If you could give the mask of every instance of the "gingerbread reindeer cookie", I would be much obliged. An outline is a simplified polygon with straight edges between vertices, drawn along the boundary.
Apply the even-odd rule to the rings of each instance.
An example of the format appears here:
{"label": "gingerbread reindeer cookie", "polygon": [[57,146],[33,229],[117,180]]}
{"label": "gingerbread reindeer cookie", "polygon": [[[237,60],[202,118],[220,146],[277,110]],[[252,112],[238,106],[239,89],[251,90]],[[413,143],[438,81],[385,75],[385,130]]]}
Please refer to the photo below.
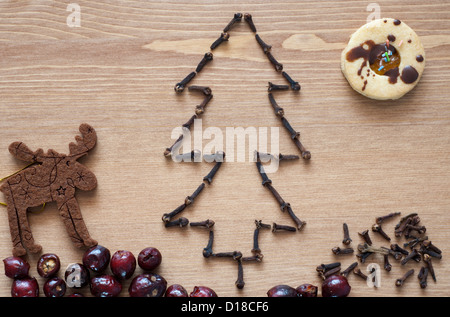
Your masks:
{"label": "gingerbread reindeer cookie", "polygon": [[75,196],[77,188],[85,191],[94,189],[97,184],[96,176],[77,160],[88,153],[96,144],[97,138],[95,130],[89,124],[81,124],[79,130],[82,136],[75,136],[76,143],[69,143],[69,155],[62,154],[50,149],[46,153],[41,149],[32,152],[23,142],[14,142],[9,147],[10,153],[18,159],[32,163],[26,168],[10,177],[0,186],[0,190],[5,195],[14,256],[21,256],[27,253],[39,253],[43,248],[35,242],[28,222],[27,213],[28,208],[42,205],[51,202],[56,202],[58,209],[71,240],[78,247],[90,247],[98,244],[90,236],[83,219]]}

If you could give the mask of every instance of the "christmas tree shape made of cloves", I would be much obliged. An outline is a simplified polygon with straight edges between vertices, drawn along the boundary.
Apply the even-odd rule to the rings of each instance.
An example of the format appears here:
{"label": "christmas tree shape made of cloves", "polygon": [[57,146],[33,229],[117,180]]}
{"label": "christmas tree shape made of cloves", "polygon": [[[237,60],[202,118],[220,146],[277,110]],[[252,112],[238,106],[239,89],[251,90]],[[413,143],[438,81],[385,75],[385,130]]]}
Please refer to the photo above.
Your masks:
{"label": "christmas tree shape made of cloves", "polygon": [[[206,186],[211,184],[216,173],[224,162],[225,153],[217,152],[213,154],[204,154],[203,158],[208,162],[216,162],[210,172],[203,178],[203,182],[194,190],[192,194],[186,197],[183,203],[170,212],[163,214],[162,219],[166,227],[184,227],[189,224],[193,227],[202,227],[209,230],[209,240],[202,253],[205,258],[226,257],[235,260],[238,266],[238,277],[235,284],[237,288],[242,289],[245,284],[243,277],[243,263],[252,261],[261,262],[263,258],[258,242],[258,237],[261,229],[270,229],[274,232],[279,231],[287,231],[294,232],[302,230],[306,222],[299,219],[294,212],[290,204],[284,200],[275,188],[264,170],[263,163],[270,159],[275,159],[280,161],[300,159],[299,155],[290,155],[263,153],[255,152],[254,160],[262,180],[262,185],[270,192],[280,205],[281,211],[287,212],[295,225],[266,224],[259,220],[255,220],[256,229],[254,230],[252,256],[243,256],[241,251],[223,252],[213,252],[212,248],[214,237],[214,221],[210,219],[197,222],[191,222],[186,218],[179,215],[187,208],[193,205],[196,197],[202,193]],[[268,98],[274,112],[290,135],[291,139],[299,150],[304,160],[309,160],[311,156],[300,141],[300,133],[293,128],[287,119],[283,108],[279,106],[274,97],[273,92],[278,91],[291,91],[299,92],[301,88],[300,84],[289,76],[283,69],[283,65],[276,60],[271,51],[271,46],[264,42],[259,35],[253,22],[251,14],[236,13],[232,19],[224,29],[219,38],[212,43],[209,52],[205,53],[195,70],[190,73],[180,82],[175,85],[174,89],[177,93],[181,93],[187,88],[189,92],[194,92],[203,96],[202,102],[196,106],[194,115],[181,127],[185,130],[190,130],[195,120],[204,115],[206,107],[213,97],[211,88],[207,86],[188,85],[203,69],[213,58],[213,51],[230,38],[229,31],[244,19],[254,34],[256,40],[266,56],[277,72],[285,78],[288,84],[274,84],[269,81],[268,92]],[[164,151],[164,156],[168,158],[176,155],[176,160],[198,161],[202,154],[199,150],[194,150],[188,153],[176,154],[176,151],[180,148],[185,137],[183,132],[174,143]]]}

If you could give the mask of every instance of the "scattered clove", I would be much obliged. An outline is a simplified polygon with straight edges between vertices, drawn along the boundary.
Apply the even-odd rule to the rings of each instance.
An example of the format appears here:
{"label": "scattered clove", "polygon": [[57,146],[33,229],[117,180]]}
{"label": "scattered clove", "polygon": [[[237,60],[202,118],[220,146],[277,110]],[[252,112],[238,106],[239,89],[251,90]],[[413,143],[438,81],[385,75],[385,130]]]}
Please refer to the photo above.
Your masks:
{"label": "scattered clove", "polygon": [[332,247],[332,252],[336,255],[342,255],[349,254],[353,254],[354,250],[353,248],[349,247],[345,248],[335,247],[333,249]]}
{"label": "scattered clove", "polygon": [[376,218],[376,222],[377,224],[381,224],[382,222],[386,220],[394,217],[401,214],[400,212],[394,212],[396,213],[391,213],[384,216],[381,216]]}
{"label": "scattered clove", "polygon": [[381,225],[377,224],[374,224],[372,227],[372,231],[375,232],[379,233],[382,237],[389,241],[391,240],[391,239],[382,228]]}
{"label": "scattered clove", "polygon": [[353,263],[346,269],[340,273],[343,276],[348,277],[349,273],[355,269],[358,264],[358,262],[355,262]]}
{"label": "scattered clove", "polygon": [[364,240],[368,245],[372,245],[372,243],[371,239],[369,235],[369,230],[366,230],[360,233],[358,233]]}
{"label": "scattered clove", "polygon": [[412,270],[407,271],[402,277],[396,280],[395,285],[398,287],[402,286],[408,277],[412,275],[414,273],[414,269],[410,269]]}
{"label": "scattered clove", "polygon": [[350,239],[349,231],[347,223],[343,223],[344,238],[342,242],[345,245],[349,245],[352,241],[351,237]]}

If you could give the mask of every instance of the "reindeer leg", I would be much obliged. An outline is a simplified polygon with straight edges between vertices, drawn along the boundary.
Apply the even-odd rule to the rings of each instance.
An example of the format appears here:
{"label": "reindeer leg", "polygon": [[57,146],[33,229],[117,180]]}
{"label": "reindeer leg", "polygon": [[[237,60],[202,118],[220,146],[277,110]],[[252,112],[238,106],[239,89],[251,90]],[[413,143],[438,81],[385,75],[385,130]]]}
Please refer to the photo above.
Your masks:
{"label": "reindeer leg", "polygon": [[11,238],[13,246],[12,252],[14,256],[20,257],[21,256],[26,255],[27,252],[22,243],[21,233],[19,219],[17,209],[12,205],[8,204],[7,206],[8,216]]}
{"label": "reindeer leg", "polygon": [[41,245],[35,243],[30,227],[28,221],[27,212],[27,208],[19,209],[16,208],[19,219],[19,227],[21,236],[22,244],[31,253],[39,253],[42,249]]}
{"label": "reindeer leg", "polygon": [[76,246],[80,248],[84,246],[91,247],[97,245],[97,241],[93,240],[90,236],[83,219],[76,199],[73,197],[67,200],[63,201],[57,201],[58,208],[61,216],[62,217],[68,233],[71,239]]}
{"label": "reindeer leg", "polygon": [[18,207],[15,205],[13,196],[11,188],[8,183],[3,185],[0,189],[0,191],[4,193],[7,203],[8,220],[10,229],[11,238],[13,246],[12,252],[14,256],[21,256],[26,255],[27,251],[26,251],[25,247],[29,248],[29,252],[35,253],[41,251],[41,246],[35,244],[28,222],[27,213],[27,207]]}

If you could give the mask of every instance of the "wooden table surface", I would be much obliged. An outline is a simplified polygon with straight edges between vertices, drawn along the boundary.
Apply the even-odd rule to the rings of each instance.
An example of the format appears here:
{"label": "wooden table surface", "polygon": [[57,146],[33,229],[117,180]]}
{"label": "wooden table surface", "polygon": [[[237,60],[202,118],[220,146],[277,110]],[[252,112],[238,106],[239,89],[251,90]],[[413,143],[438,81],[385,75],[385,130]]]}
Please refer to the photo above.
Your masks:
{"label": "wooden table surface", "polygon": [[[348,223],[354,249],[362,240],[357,233],[370,228],[377,217],[393,212],[418,213],[430,240],[444,251],[442,260],[433,260],[438,282],[428,278],[428,288],[421,290],[416,275],[401,288],[394,287],[395,280],[412,267],[418,273],[423,262],[403,265],[391,258],[392,271],[383,270],[383,257],[377,254],[358,266],[364,273],[369,262],[381,265],[381,286],[374,289],[353,273],[349,275],[353,296],[448,296],[450,281],[449,247],[450,167],[450,3],[441,0],[419,1],[379,1],[381,16],[400,19],[413,28],[422,39],[426,52],[426,67],[422,79],[415,89],[399,100],[381,102],[365,98],[351,89],[340,70],[340,54],[351,34],[367,21],[369,1],[233,1],[76,1],[81,10],[80,27],[69,27],[67,23],[69,1],[0,1],[0,177],[6,176],[25,166],[8,152],[9,143],[23,140],[31,149],[44,148],[66,153],[82,122],[90,123],[98,133],[98,145],[81,162],[96,174],[99,186],[93,191],[76,193],[81,210],[91,235],[112,252],[123,248],[136,254],[147,246],[157,247],[163,255],[163,262],[156,272],[165,277],[169,284],[180,283],[190,292],[195,285],[210,286],[221,296],[265,296],[268,289],[277,284],[299,285],[305,283],[321,284],[315,268],[319,264],[340,261],[343,269],[358,259],[353,255],[335,256],[330,249],[342,245],[342,223]],[[276,99],[294,128],[301,132],[301,141],[313,155],[310,161],[299,160],[281,165],[276,173],[269,174],[274,186],[306,225],[300,233],[261,232],[259,242],[264,257],[262,263],[244,263],[245,288],[236,289],[237,265],[230,259],[203,258],[202,251],[208,241],[208,232],[199,228],[165,228],[160,216],[177,208],[192,193],[212,167],[212,163],[177,163],[163,156],[164,149],[173,143],[172,130],[188,120],[201,100],[198,94],[186,91],[177,95],[173,86],[191,72],[236,12],[251,13],[260,36],[272,46],[272,52],[288,73],[302,84],[301,92],[277,92]],[[229,41],[213,51],[215,59],[203,69],[190,84],[211,86],[214,96],[202,118],[203,132],[209,127],[219,128],[224,135],[227,127],[279,128],[279,151],[285,154],[300,154],[273,111],[267,97],[267,82],[286,83],[263,54],[247,24],[243,22],[231,29]],[[263,186],[255,165],[247,154],[245,162],[230,161],[223,164],[213,182],[183,214],[191,221],[214,219],[214,252],[239,250],[246,256],[251,255],[255,219],[293,225],[288,215],[281,212],[275,200]],[[41,213],[38,208],[28,215],[35,240],[43,246],[43,253],[53,252],[59,254],[63,270],[69,263],[80,262],[84,250],[73,247],[54,204],[48,204]],[[6,207],[0,205],[0,257],[5,258],[12,254]],[[395,218],[382,226],[392,237],[391,243],[404,243],[407,239],[394,237]],[[11,280],[1,274],[0,295],[10,296]],[[39,253],[27,257],[42,289],[44,280],[38,276],[35,268]],[[389,247],[390,243],[371,231],[373,245]],[[122,293],[126,297],[129,281],[125,281]],[[203,138],[203,147],[210,141]]]}

